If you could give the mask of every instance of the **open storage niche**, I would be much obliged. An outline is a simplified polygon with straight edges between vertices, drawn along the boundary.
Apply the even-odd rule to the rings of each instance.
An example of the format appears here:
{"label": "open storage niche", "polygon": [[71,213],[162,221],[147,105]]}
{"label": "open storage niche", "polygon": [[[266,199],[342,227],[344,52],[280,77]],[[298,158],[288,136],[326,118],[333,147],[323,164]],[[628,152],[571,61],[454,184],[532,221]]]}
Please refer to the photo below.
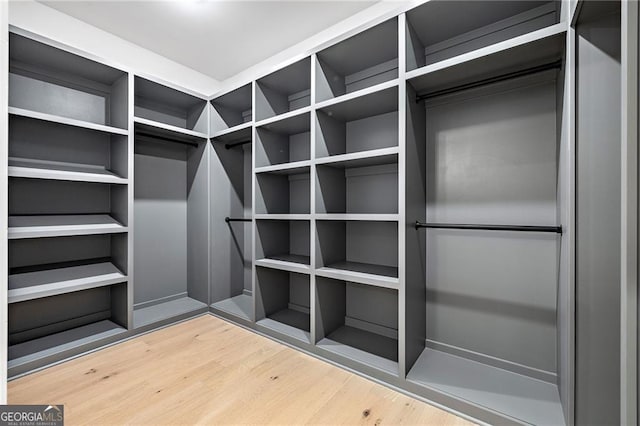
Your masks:
{"label": "open storage niche", "polygon": [[257,324],[306,343],[310,343],[310,275],[256,266],[256,318]]}
{"label": "open storage niche", "polygon": [[310,128],[311,122],[310,113],[305,113],[261,126],[256,129],[257,144],[256,145],[256,168],[275,165],[308,160],[310,159]]}
{"label": "open storage niche", "polygon": [[215,135],[229,129],[241,126],[241,127],[250,126],[252,119],[252,84],[250,83],[216,98],[211,101],[213,107],[211,117],[211,133]]}
{"label": "open storage niche", "polygon": [[9,120],[9,176],[18,177],[108,183],[127,183],[128,171],[127,149],[128,143],[126,136],[98,131],[15,115],[10,115]]}
{"label": "open storage niche", "polygon": [[325,220],[317,220],[316,225],[317,238],[316,243],[316,255],[317,275],[357,282],[394,288],[398,287],[398,221]]}
{"label": "open storage niche", "polygon": [[319,158],[367,151],[367,155],[376,154],[370,151],[395,147],[397,150],[398,142],[398,91],[397,86],[389,88],[318,109],[316,119],[316,157]]}
{"label": "open storage niche", "polygon": [[397,290],[366,285],[322,277],[316,277],[316,301],[319,314],[316,319],[317,347],[394,375],[398,375],[398,297]]}
{"label": "open storage niche", "polygon": [[192,140],[181,138],[179,134],[158,136],[140,136],[136,128],[134,160],[134,223],[134,327],[138,328],[206,311],[209,303],[209,174],[208,153],[206,149],[206,139]]}
{"label": "open storage niche", "polygon": [[211,139],[213,149],[211,155],[210,186],[215,192],[210,201],[210,215],[211,239],[211,307],[215,312],[233,316],[246,321],[253,321],[254,317],[252,291],[252,151],[251,136],[251,127]]}
{"label": "open storage niche", "polygon": [[540,1],[521,1],[517,0],[497,1],[458,1],[454,2],[439,0],[427,2],[407,12],[407,35],[406,42],[407,70],[409,71],[526,34],[558,23],[560,2],[544,0]]}
{"label": "open storage niche", "polygon": [[355,213],[398,214],[398,172],[397,153],[390,154],[349,160],[318,163],[316,170],[317,175],[316,186],[316,213]]}
{"label": "open storage niche", "polygon": [[311,64],[310,56],[306,58],[268,75],[256,81],[255,107],[255,113],[257,121],[269,118],[305,107],[310,105],[311,69]]}
{"label": "open storage niche", "polygon": [[161,128],[167,127],[174,131],[178,131],[200,137],[206,138],[208,133],[207,101],[196,96],[185,93],[173,88],[136,76],[134,84],[135,89],[134,114],[136,122],[154,125]]}
{"label": "open storage niche", "polygon": [[61,122],[86,127],[104,129],[126,134],[128,125],[128,78],[127,73],[68,52],[39,42],[21,35],[11,32],[9,36],[9,102],[10,112],[51,121]]}
{"label": "open storage niche", "polygon": [[[408,382],[416,385],[416,392],[425,394],[434,389],[523,422],[534,424],[565,424],[558,384],[568,363],[568,354],[560,348],[561,342],[569,340],[570,329],[558,322],[570,305],[563,297],[569,285],[558,268],[569,259],[560,249],[563,238],[558,229],[561,205],[568,202],[559,195],[564,175],[557,152],[566,152],[567,139],[562,136],[564,71],[560,65],[563,58],[562,33],[556,38],[550,37],[544,59],[531,45],[495,54],[496,63],[534,63],[530,68],[524,67],[515,75],[503,75],[496,69],[491,83],[467,84],[476,64],[487,65],[490,58],[455,65],[426,76],[409,80],[407,88],[407,145],[410,152],[421,152],[415,148],[423,145],[422,160],[408,162],[407,176],[423,179],[426,195],[409,194],[411,204],[425,203],[426,209],[405,220],[424,222],[420,229],[407,230],[407,242],[422,240],[420,247],[407,247],[406,361]],[[436,84],[444,73],[447,81],[442,87]],[[486,225],[506,227],[498,230],[482,228]]]}
{"label": "open storage niche", "polygon": [[256,265],[299,272],[309,273],[310,257],[310,222],[306,220],[256,220]]}
{"label": "open storage niche", "polygon": [[128,230],[127,185],[97,183],[24,178],[9,178],[9,238],[30,238],[124,232]]}
{"label": "open storage niche", "polygon": [[387,81],[392,80],[398,77],[398,36],[397,17],[387,21],[321,51],[317,53],[316,76],[316,97],[318,102],[349,93]]}
{"label": "open storage niche", "polygon": [[310,214],[310,166],[301,166],[303,167],[287,168],[266,172],[256,173],[256,199],[255,214]]}

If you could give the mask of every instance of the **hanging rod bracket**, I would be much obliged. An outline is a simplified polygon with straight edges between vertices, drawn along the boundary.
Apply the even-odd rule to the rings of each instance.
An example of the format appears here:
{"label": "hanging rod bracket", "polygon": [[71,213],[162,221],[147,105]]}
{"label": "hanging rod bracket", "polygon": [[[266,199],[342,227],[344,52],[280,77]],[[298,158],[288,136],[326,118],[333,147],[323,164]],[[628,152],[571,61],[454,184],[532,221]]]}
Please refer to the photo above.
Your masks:
{"label": "hanging rod bracket", "polygon": [[561,235],[563,231],[561,226],[539,226],[517,225],[489,225],[467,224],[430,223],[415,221],[415,229],[425,228],[440,229],[480,230],[505,231],[534,232],[551,233],[556,233]]}

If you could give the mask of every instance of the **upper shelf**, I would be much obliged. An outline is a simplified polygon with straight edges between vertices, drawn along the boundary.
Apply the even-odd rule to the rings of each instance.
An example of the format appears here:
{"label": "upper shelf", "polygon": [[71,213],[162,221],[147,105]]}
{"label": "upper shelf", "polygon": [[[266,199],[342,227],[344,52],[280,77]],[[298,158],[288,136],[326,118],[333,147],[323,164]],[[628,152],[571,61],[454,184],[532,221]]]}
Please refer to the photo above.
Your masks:
{"label": "upper shelf", "polygon": [[10,115],[51,122],[60,124],[88,129],[118,135],[128,135],[128,131],[121,128],[103,125],[87,121],[80,120],[42,112],[9,106],[8,111]]}
{"label": "upper shelf", "polygon": [[466,0],[453,2],[437,0],[424,3],[407,12],[407,43],[406,48],[407,70],[411,70],[438,62],[547,27],[559,22],[559,2],[546,0],[538,1],[503,0],[474,1]]}
{"label": "upper shelf", "polygon": [[134,119],[136,136],[146,137],[154,139],[176,141],[191,144],[196,144],[207,140],[207,134],[186,129],[142,118],[136,117]]}
{"label": "upper shelf", "polygon": [[339,102],[331,101],[324,102],[317,105],[318,110],[332,118],[344,122],[349,122],[398,110],[398,92],[397,81],[394,81],[376,86],[369,91],[358,92],[358,96],[346,96],[339,99]]}
{"label": "upper shelf", "polygon": [[257,80],[256,82],[255,105],[254,104],[256,121],[262,120],[302,108],[310,105],[311,71],[311,63],[310,56],[306,58]]}
{"label": "upper shelf", "polygon": [[211,101],[213,107],[211,121],[211,131],[215,133],[223,131],[226,129],[233,128],[252,121],[252,84],[250,83],[216,98]]}
{"label": "upper shelf", "polygon": [[73,181],[103,183],[110,184],[127,184],[128,180],[103,167],[83,164],[65,163],[50,161],[38,160],[10,157],[8,164],[8,175],[11,177]]}
{"label": "upper shelf", "polygon": [[208,137],[207,106],[207,101],[198,97],[158,83],[136,76],[134,84],[135,90],[134,115],[139,119],[155,123],[159,127],[164,127],[175,131],[182,130],[186,134]]}
{"label": "upper shelf", "polygon": [[9,216],[8,239],[39,238],[49,237],[119,233],[127,232],[128,228],[117,221],[112,217],[106,214],[88,214],[84,215],[45,215],[23,216]]}
{"label": "upper shelf", "polygon": [[321,51],[317,55],[318,60],[316,64],[316,100],[319,102],[349,93],[387,81],[398,78],[398,34],[397,17],[371,28]]}

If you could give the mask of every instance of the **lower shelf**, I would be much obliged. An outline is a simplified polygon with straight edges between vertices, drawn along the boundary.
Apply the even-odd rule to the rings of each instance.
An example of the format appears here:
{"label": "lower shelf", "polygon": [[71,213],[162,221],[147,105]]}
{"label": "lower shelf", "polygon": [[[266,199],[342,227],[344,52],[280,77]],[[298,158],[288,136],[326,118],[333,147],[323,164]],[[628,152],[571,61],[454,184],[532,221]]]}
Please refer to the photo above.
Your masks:
{"label": "lower shelf", "polygon": [[310,274],[310,260],[309,256],[285,254],[286,255],[277,255],[266,258],[256,260],[255,265],[260,266],[287,271]]}
{"label": "lower shelf", "polygon": [[316,271],[317,275],[325,277],[366,284],[389,288],[397,289],[399,285],[398,272],[398,268],[380,265],[346,261],[342,261],[319,268]]}
{"label": "lower shelf", "polygon": [[398,341],[395,339],[350,326],[345,325],[337,329],[328,336],[317,343],[318,347],[328,351],[357,361],[372,367],[397,376],[399,372],[398,361]]}
{"label": "lower shelf", "polygon": [[253,311],[252,300],[252,296],[243,294],[211,304],[211,308],[215,309],[245,320],[251,321]]}
{"label": "lower shelf", "polygon": [[505,414],[531,424],[564,424],[564,417],[557,386],[553,384],[491,366],[433,349],[426,348],[407,375],[407,379],[414,383],[438,390]]}
{"label": "lower shelf", "polygon": [[133,322],[134,328],[142,327],[175,317],[195,312],[202,310],[204,312],[207,308],[207,304],[188,297],[183,297],[178,299],[173,300],[138,309],[134,309],[133,316]]}
{"label": "lower shelf", "polygon": [[311,343],[310,334],[310,314],[291,309],[283,309],[257,322],[257,324],[261,325],[270,329],[307,343]]}
{"label": "lower shelf", "polygon": [[13,368],[23,364],[35,361],[86,345],[126,332],[126,329],[108,320],[105,320],[65,331],[11,346],[7,349],[9,358],[8,367]]}

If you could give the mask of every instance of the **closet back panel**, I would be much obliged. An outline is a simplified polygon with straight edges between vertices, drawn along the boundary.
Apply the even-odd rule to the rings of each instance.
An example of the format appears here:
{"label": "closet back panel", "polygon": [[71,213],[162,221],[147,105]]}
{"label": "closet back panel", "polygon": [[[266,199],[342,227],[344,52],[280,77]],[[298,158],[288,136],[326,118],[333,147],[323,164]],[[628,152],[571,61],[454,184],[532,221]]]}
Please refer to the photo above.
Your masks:
{"label": "closet back panel", "polygon": [[186,293],[187,261],[187,155],[186,148],[178,144],[146,143],[136,142],[134,173],[135,177],[134,212],[135,231],[134,246],[135,267],[134,272],[134,303],[138,304]]}

